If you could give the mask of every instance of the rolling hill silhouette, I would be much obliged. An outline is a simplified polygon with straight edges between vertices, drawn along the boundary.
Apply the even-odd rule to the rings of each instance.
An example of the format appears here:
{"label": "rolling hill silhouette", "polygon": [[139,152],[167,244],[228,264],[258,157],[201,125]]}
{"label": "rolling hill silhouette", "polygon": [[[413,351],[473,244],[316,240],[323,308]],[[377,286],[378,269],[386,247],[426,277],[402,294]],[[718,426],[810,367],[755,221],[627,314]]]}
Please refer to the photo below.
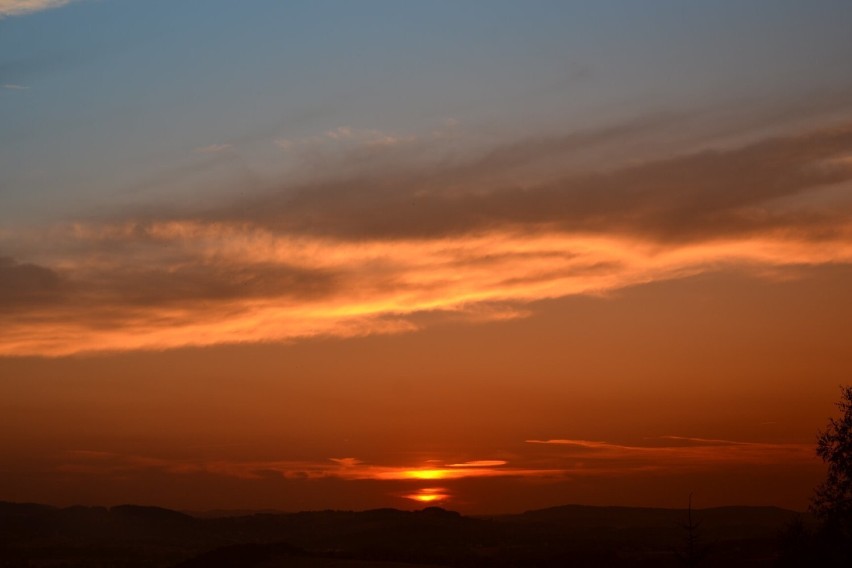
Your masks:
{"label": "rolling hill silhouette", "polygon": [[[201,568],[234,567],[361,568],[369,566],[388,568],[422,567],[679,566],[676,553],[684,539],[685,510],[648,508],[561,506],[518,514],[482,517],[465,516],[436,507],[411,512],[392,509],[245,514],[204,518],[162,508],[125,505],[109,508],[80,506],[61,508],[35,504],[0,502],[0,568],[51,566],[84,567],[160,567]],[[692,511],[700,523],[700,535],[708,550],[705,566],[773,566],[779,545],[778,532],[797,516],[797,512],[771,507],[723,507]]]}

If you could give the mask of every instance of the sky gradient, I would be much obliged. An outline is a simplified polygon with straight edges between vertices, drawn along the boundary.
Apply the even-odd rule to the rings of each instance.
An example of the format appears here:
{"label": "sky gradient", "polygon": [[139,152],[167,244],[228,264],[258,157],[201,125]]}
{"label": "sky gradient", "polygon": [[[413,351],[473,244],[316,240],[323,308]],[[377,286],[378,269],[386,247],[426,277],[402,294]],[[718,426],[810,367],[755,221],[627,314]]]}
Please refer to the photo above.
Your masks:
{"label": "sky gradient", "polygon": [[852,269],[852,7],[846,2],[400,2],[0,1],[0,499],[65,504],[141,503],[188,509],[419,507],[435,503],[466,512],[507,512],[567,503],[664,506],[740,504],[769,504],[804,509],[824,470],[814,454],[815,436],[851,373]]}

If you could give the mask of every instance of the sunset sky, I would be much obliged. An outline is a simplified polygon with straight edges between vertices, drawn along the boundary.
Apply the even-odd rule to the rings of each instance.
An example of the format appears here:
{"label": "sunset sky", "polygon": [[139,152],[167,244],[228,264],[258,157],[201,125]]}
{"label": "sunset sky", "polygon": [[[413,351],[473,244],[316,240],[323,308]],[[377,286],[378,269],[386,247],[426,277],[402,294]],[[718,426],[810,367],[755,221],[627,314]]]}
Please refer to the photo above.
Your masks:
{"label": "sunset sky", "polygon": [[746,504],[804,508],[824,471],[814,452],[816,434],[834,412],[840,385],[852,382],[852,6],[848,1],[544,1],[0,0],[0,500],[97,505],[135,503],[191,510],[420,508],[430,503],[467,513],[512,512],[567,503],[678,507]]}

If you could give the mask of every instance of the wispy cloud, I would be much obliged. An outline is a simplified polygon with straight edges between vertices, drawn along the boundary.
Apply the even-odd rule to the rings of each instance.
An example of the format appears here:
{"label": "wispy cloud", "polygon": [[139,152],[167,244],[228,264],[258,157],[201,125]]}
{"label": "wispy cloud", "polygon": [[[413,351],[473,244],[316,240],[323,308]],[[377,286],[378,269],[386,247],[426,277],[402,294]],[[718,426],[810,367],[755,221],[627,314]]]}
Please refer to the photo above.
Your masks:
{"label": "wispy cloud", "polygon": [[5,89],[10,90],[27,90],[30,88],[27,86],[16,84],[4,84],[1,86]]}
{"label": "wispy cloud", "polygon": [[[848,199],[851,177],[852,127],[847,126],[761,140],[746,146],[698,152],[582,173],[572,170],[553,175],[554,160],[600,141],[630,134],[631,127],[509,145],[468,161],[443,162],[407,172],[393,169],[250,196],[189,214],[170,213],[74,223],[39,231],[0,234],[0,248],[6,257],[0,264],[0,308],[6,312],[0,334],[0,354],[57,356],[89,351],[157,349],[245,342],[284,341],[320,335],[343,337],[416,330],[427,313],[485,321],[527,316],[533,301],[582,294],[597,295],[629,286],[734,268],[762,274],[830,263],[852,263],[852,200]],[[526,184],[505,182],[534,173],[543,159],[548,171]],[[354,129],[335,130],[338,136],[355,136]]]}
{"label": "wispy cloud", "polygon": [[[158,472],[176,475],[214,475],[248,480],[273,477],[295,480],[335,479],[347,481],[405,482],[415,485],[429,484],[428,491],[403,495],[409,498],[422,501],[445,499],[449,494],[448,489],[436,485],[470,478],[506,478],[554,480],[594,476],[628,476],[689,471],[710,471],[731,467],[773,465],[798,465],[815,462],[812,444],[747,442],[668,436],[649,440],[647,444],[633,445],[573,439],[527,440],[528,444],[552,448],[546,455],[533,449],[514,453],[513,460],[489,459],[450,463],[433,460],[423,463],[369,463],[353,457],[334,458],[318,460],[274,460],[252,461],[167,458],[85,450],[68,451],[58,456],[56,469],[63,472],[101,476],[111,476],[135,473]],[[444,497],[427,497],[433,493]]]}
{"label": "wispy cloud", "polygon": [[633,469],[657,469],[670,471],[677,469],[704,469],[721,466],[781,464],[814,461],[813,445],[809,444],[748,442],[675,436],[664,436],[649,440],[647,445],[626,445],[607,442],[569,439],[527,440],[527,443],[559,447],[563,458],[590,464],[616,464]]}
{"label": "wispy cloud", "polygon": [[449,464],[450,467],[458,468],[459,467],[496,467],[505,465],[509,463],[504,460],[477,460],[473,461],[459,463]]}
{"label": "wispy cloud", "polygon": [[329,139],[337,141],[348,141],[370,146],[391,146],[407,142],[413,142],[416,138],[413,136],[401,136],[388,133],[375,129],[355,129],[346,126],[342,126],[326,132],[325,136]]}
{"label": "wispy cloud", "polygon": [[74,0],[0,0],[0,17],[11,16],[16,16],[46,10],[59,7],[69,3]]}
{"label": "wispy cloud", "polygon": [[355,458],[334,458],[318,461],[271,460],[267,461],[243,461],[171,459],[86,450],[66,451],[56,469],[64,472],[101,475],[111,475],[132,472],[159,471],[171,474],[210,474],[245,479],[256,479],[274,474],[287,479],[319,479],[334,478],[346,480],[407,481],[455,480],[465,478],[559,476],[562,472],[558,469],[536,469],[511,466],[504,460],[481,460],[458,464],[446,464],[434,463],[406,465],[389,465],[369,464]]}

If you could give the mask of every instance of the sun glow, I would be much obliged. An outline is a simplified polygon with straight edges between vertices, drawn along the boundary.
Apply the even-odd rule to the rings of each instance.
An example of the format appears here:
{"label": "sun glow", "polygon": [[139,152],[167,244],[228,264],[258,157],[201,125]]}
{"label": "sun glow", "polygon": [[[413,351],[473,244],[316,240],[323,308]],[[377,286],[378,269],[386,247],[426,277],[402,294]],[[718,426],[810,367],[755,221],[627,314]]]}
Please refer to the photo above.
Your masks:
{"label": "sun glow", "polygon": [[424,503],[430,503],[444,501],[450,498],[446,488],[421,488],[415,493],[404,495],[404,497],[410,499]]}
{"label": "sun glow", "polygon": [[444,479],[450,477],[452,472],[446,469],[417,469],[413,470],[409,470],[405,472],[405,476],[414,479],[429,480]]}

